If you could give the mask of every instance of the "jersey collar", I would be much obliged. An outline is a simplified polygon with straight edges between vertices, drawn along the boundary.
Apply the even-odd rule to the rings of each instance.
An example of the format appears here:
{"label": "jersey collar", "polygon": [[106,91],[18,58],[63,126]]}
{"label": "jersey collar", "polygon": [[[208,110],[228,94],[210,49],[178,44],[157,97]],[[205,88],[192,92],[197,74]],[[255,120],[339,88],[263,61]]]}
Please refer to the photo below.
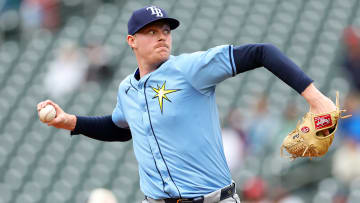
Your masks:
{"label": "jersey collar", "polygon": [[141,86],[142,85],[144,81],[146,81],[149,76],[155,73],[161,69],[165,67],[163,66],[168,63],[171,60],[168,60],[174,56],[170,55],[169,59],[165,61],[155,70],[154,71],[147,74],[141,78],[140,77],[140,73],[139,68],[138,66],[133,76],[135,80],[135,83],[139,85],[137,86]]}
{"label": "jersey collar", "polygon": [[134,74],[134,78],[138,81],[140,80],[140,75],[139,68],[137,68]]}

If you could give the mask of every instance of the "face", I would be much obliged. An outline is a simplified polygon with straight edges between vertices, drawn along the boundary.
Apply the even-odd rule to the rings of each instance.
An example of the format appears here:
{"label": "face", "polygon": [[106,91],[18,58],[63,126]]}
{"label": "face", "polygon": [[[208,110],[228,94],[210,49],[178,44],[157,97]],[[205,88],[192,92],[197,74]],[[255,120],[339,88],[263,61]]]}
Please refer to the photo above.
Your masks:
{"label": "face", "polygon": [[171,52],[172,39],[171,36],[171,30],[169,26],[166,22],[160,22],[151,23],[143,28],[134,35],[128,35],[127,39],[128,43],[135,53],[137,59],[148,64],[154,65],[158,65],[167,60]]}

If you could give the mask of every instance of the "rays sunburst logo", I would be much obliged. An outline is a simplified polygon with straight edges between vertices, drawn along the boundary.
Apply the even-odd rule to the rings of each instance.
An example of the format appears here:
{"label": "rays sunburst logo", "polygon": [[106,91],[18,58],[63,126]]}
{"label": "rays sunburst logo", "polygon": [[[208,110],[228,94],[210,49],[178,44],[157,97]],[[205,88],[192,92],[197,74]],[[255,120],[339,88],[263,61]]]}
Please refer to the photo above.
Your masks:
{"label": "rays sunburst logo", "polygon": [[166,81],[164,81],[164,82],[160,88],[157,84],[157,88],[151,87],[154,92],[156,93],[153,99],[158,98],[159,108],[160,106],[161,113],[163,113],[164,99],[170,102],[172,101],[167,97],[167,94],[170,94],[182,90],[180,89],[166,89]]}

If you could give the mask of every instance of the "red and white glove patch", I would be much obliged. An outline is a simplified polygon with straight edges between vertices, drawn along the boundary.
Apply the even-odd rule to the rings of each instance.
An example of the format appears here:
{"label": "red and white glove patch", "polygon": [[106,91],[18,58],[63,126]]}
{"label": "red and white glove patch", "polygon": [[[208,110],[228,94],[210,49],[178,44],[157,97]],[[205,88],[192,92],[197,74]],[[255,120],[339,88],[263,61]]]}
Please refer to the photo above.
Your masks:
{"label": "red and white glove patch", "polygon": [[325,115],[321,115],[321,116],[314,117],[315,128],[317,129],[321,129],[327,127],[332,126],[332,122],[330,113]]}

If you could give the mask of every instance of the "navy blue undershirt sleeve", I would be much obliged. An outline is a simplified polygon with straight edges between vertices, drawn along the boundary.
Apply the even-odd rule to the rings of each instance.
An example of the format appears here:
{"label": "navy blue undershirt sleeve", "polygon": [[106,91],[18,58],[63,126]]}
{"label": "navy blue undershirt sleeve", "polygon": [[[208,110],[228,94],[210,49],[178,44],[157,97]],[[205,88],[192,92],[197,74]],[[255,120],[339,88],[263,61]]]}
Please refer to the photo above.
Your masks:
{"label": "navy blue undershirt sleeve", "polygon": [[246,44],[248,45],[237,46],[233,48],[233,53],[236,69],[237,74],[260,67],[264,67],[270,71],[276,76],[295,90],[300,94],[314,81],[310,78],[294,63],[278,49],[274,46],[270,44]]}
{"label": "navy blue undershirt sleeve", "polygon": [[121,128],[115,125],[112,120],[112,115],[106,116],[99,116],[89,117],[81,116],[77,116],[77,120],[75,130],[71,131],[71,135],[81,134],[96,140],[111,142],[115,141],[124,142],[130,140],[132,137],[131,133],[129,129]]}

